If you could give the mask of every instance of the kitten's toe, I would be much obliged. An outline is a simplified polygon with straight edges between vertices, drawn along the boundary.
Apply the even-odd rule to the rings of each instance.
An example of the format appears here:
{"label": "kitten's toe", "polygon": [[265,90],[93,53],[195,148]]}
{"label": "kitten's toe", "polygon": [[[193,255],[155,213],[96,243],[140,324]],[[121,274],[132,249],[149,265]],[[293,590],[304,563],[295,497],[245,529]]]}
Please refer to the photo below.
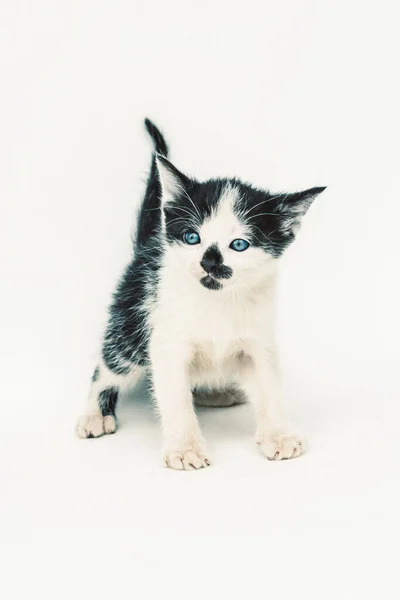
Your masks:
{"label": "kitten's toe", "polygon": [[197,470],[211,465],[211,461],[209,457],[201,451],[196,449],[190,449],[182,451],[167,451],[164,455],[164,462],[165,466],[178,470]]}
{"label": "kitten's toe", "polygon": [[166,452],[164,456],[164,462],[165,466],[169,467],[176,470],[182,470],[184,469],[183,460],[183,456],[180,452],[176,452],[170,451],[172,452]]}
{"label": "kitten's toe", "polygon": [[106,434],[113,434],[116,430],[116,418],[110,415],[104,417],[100,415],[83,415],[78,422],[76,430],[79,437],[84,438],[96,438]]}
{"label": "kitten's toe", "polygon": [[198,469],[206,467],[211,465],[210,459],[205,455],[199,452],[189,450],[189,451],[185,452],[183,456],[183,462],[185,470]]}
{"label": "kitten's toe", "polygon": [[306,451],[306,442],[304,438],[291,434],[275,434],[277,435],[266,436],[257,441],[257,445],[262,453],[270,460],[284,460],[298,457]]}

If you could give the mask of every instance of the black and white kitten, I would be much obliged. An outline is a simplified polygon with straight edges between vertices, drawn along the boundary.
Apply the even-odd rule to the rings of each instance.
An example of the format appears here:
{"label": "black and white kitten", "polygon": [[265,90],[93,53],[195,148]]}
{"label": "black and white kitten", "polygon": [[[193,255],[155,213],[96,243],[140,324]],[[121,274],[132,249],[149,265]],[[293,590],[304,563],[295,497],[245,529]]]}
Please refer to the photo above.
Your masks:
{"label": "black and white kitten", "polygon": [[145,124],[155,146],[146,192],[139,214],[133,257],[116,289],[104,338],[101,359],[94,373],[86,412],[79,421],[77,430],[80,437],[96,437],[116,431],[115,409],[120,391],[134,384],[145,371],[151,379],[154,396],[162,421],[164,436],[164,464],[175,469],[198,469],[211,463],[193,406],[194,398],[207,405],[229,405],[246,398],[255,405],[257,422],[256,443],[266,458],[281,460],[299,456],[305,449],[305,441],[293,433],[283,415],[274,334],[274,307],[276,274],[281,254],[293,240],[301,219],[317,195],[326,188],[318,187],[292,194],[275,194],[255,188],[236,179],[216,179],[200,182],[186,176],[167,160],[168,148],[159,130],[147,118]]}

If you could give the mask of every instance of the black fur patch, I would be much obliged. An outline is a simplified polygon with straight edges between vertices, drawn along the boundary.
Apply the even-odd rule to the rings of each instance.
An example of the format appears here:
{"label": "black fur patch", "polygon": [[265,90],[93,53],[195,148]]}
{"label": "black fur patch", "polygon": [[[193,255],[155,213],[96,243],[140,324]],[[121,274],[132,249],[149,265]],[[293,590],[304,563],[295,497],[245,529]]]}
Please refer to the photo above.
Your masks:
{"label": "black fur patch", "polygon": [[99,367],[96,367],[96,368],[92,376],[92,382],[96,382],[98,380],[100,372]]}
{"label": "black fur patch", "polygon": [[153,141],[156,152],[166,157],[168,156],[168,147],[164,137],[155,125],[147,118],[145,118],[144,122],[147,130]]}
{"label": "black fur patch", "polygon": [[211,272],[215,267],[223,264],[223,258],[217,244],[213,244],[205,251],[202,260],[200,264],[207,272]]}
{"label": "black fur patch", "polygon": [[315,197],[325,189],[325,187],[312,188],[303,192],[288,194],[274,194],[254,188],[246,184],[240,184],[240,198],[235,207],[235,211],[238,217],[250,228],[252,245],[260,247],[266,252],[278,259],[295,238],[295,226],[307,211]]}
{"label": "black fur patch", "polygon": [[[218,279],[228,279],[232,276],[233,272],[231,268],[223,264],[223,258],[217,244],[213,244],[206,250],[200,263],[204,270],[209,274]],[[214,289],[219,289],[217,288],[211,288]]]}
{"label": "black fur patch", "polygon": [[221,265],[221,266],[216,267],[213,273],[213,276],[218,279],[228,279],[232,276],[233,272],[233,271],[230,267],[225,265]]}
{"label": "black fur patch", "polygon": [[102,353],[105,363],[110,370],[118,374],[127,374],[134,363],[143,366],[148,365],[148,341],[150,330],[146,320],[147,314],[143,307],[144,302],[148,299],[150,292],[155,298],[162,250],[160,245],[150,237],[146,245],[142,246],[137,245],[135,258],[128,266],[114,294],[114,298],[109,310],[110,316],[104,340]]}
{"label": "black fur patch", "polygon": [[98,401],[101,412],[103,417],[108,416],[115,416],[115,412],[116,406],[118,399],[119,389],[116,387],[110,387],[100,392]]}
{"label": "black fur patch", "polygon": [[212,277],[208,275],[208,276],[202,278],[200,281],[203,286],[210,290],[218,290],[222,288],[222,284]]}

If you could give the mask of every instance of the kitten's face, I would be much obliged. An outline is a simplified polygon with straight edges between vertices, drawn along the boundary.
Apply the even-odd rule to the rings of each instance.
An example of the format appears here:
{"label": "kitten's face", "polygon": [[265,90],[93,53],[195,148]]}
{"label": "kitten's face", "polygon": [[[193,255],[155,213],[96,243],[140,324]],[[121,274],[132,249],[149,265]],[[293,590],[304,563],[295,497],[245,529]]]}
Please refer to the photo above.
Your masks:
{"label": "kitten's face", "polygon": [[273,196],[267,192],[258,190],[237,180],[211,180],[201,184],[184,176],[164,158],[158,158],[158,167],[162,190],[162,199],[166,240],[179,268],[187,270],[206,289],[215,291],[233,287],[252,287],[262,284],[275,269],[276,261],[293,239],[301,217],[309,207],[314,197],[325,188],[316,188],[297,194]]}

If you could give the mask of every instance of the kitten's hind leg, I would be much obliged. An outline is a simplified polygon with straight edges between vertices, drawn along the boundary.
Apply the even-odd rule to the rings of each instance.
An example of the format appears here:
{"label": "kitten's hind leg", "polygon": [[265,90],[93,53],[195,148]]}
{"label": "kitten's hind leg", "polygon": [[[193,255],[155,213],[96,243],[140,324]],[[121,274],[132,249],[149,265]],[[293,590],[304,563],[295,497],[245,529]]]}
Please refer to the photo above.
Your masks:
{"label": "kitten's hind leg", "polygon": [[77,433],[80,438],[92,438],[99,437],[105,434],[110,434],[116,432],[116,416],[115,412],[118,399],[121,390],[136,383],[141,376],[142,368],[134,364],[127,374],[117,374],[108,369],[102,361],[93,374],[87,407],[84,413],[80,418],[77,425]]}

